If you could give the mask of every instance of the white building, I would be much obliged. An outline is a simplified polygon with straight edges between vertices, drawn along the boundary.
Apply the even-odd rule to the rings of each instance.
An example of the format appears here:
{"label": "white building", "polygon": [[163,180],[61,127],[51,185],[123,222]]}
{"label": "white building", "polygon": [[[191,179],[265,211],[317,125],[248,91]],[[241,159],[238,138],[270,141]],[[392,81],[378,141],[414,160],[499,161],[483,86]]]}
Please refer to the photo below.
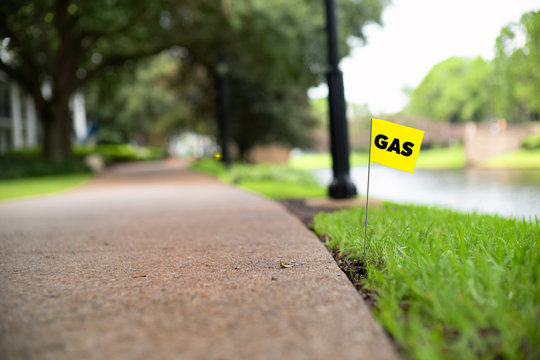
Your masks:
{"label": "white building", "polygon": [[[41,130],[35,105],[32,97],[25,93],[16,82],[9,79],[4,73],[0,72],[0,154],[10,150],[14,150],[29,149],[37,147],[40,143]],[[83,143],[87,137],[87,126],[84,97],[83,93],[79,92],[71,98],[71,106],[73,117],[73,121],[74,137],[79,143]]]}
{"label": "white building", "polygon": [[181,157],[193,157],[198,158],[206,156],[211,156],[219,150],[219,148],[214,140],[210,136],[197,134],[190,132],[185,132],[172,137],[169,142],[168,149],[168,153],[171,155]]}

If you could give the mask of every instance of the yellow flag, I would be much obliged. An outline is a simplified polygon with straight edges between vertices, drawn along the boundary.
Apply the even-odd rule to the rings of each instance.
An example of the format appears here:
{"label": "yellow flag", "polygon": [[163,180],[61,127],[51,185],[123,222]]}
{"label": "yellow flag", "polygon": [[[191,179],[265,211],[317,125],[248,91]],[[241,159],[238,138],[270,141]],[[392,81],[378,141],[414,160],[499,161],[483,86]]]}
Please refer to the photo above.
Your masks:
{"label": "yellow flag", "polygon": [[372,122],[370,152],[370,160],[386,166],[413,173],[420,149],[422,141],[424,135],[424,131],[401,125],[387,121],[373,118]]}

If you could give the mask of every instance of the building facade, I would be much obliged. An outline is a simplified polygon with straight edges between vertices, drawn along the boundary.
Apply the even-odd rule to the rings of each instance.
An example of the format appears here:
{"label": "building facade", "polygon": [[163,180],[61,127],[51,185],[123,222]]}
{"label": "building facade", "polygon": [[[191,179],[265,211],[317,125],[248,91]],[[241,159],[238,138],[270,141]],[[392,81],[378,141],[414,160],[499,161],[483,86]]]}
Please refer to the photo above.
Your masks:
{"label": "building facade", "polygon": [[16,82],[12,81],[4,74],[0,72],[0,154],[10,150],[21,150],[27,148],[34,148],[38,146],[39,142],[39,128],[36,109],[32,97],[24,93]]}
{"label": "building facade", "polygon": [[[35,104],[33,98],[24,92],[16,82],[11,80],[6,74],[0,72],[0,153],[4,153],[8,151],[13,151],[36,148],[41,142],[41,130]],[[78,92],[71,98],[71,107],[73,119],[73,139],[79,143],[84,143],[88,135],[84,96],[82,92]]]}

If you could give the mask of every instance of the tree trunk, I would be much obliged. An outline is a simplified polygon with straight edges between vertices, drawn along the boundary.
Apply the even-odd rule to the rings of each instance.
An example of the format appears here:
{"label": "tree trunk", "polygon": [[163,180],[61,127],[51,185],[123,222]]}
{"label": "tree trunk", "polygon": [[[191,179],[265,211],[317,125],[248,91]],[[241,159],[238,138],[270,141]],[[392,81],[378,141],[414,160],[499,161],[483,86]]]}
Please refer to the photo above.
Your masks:
{"label": "tree trunk", "polygon": [[44,159],[56,163],[60,163],[64,162],[70,158],[72,154],[71,145],[71,118],[69,108],[69,101],[64,101],[56,106],[48,103],[40,112],[43,128],[43,134],[42,139],[43,147],[43,151],[42,155]]}
{"label": "tree trunk", "polygon": [[253,144],[249,143],[249,145],[246,141],[246,143],[237,141],[238,152],[238,156],[241,161],[246,163],[249,162],[249,158],[248,158],[250,151],[253,147]]}

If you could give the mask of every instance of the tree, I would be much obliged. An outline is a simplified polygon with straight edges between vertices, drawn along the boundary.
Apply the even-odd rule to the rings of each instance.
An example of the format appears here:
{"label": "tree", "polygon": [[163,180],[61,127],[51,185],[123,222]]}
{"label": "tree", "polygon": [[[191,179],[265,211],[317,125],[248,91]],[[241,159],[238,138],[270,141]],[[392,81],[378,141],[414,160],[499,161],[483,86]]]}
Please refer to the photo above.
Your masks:
{"label": "tree", "polygon": [[164,143],[179,127],[185,126],[189,122],[188,107],[185,100],[181,100],[174,86],[171,74],[177,73],[181,64],[173,51],[168,51],[141,62],[136,69],[125,69],[106,76],[92,84],[87,91],[87,109],[88,117],[98,125],[98,142],[113,143],[124,143],[136,139],[143,144],[154,142]]}
{"label": "tree", "polygon": [[496,55],[492,62],[487,62],[479,57],[472,60],[456,57],[449,58],[434,66],[416,89],[410,93],[410,101],[406,111],[411,114],[431,117],[438,120],[454,122],[481,121],[492,116],[504,117],[508,122],[520,122],[532,120],[540,120],[540,43],[540,11],[533,11],[523,15],[519,23],[513,23],[503,27],[495,43]]}
{"label": "tree", "polygon": [[[260,143],[279,142],[294,146],[303,146],[309,143],[309,130],[317,123],[310,111],[306,93],[308,88],[324,80],[326,65],[326,47],[323,1],[298,0],[292,1],[278,0],[274,1],[253,0],[235,3],[225,11],[226,21],[209,43],[198,42],[189,47],[190,52],[187,60],[191,63],[191,69],[203,66],[203,71],[192,71],[185,67],[191,73],[203,73],[207,75],[207,82],[198,81],[210,91],[220,75],[219,66],[216,61],[218,49],[228,54],[228,76],[231,92],[230,110],[231,114],[231,136],[238,146],[241,158],[245,156],[254,145]],[[340,3],[341,37],[343,56],[351,49],[346,39],[354,38],[363,40],[362,27],[369,22],[380,22],[380,15],[387,2],[378,0],[367,2],[345,0]]]}
{"label": "tree", "polygon": [[435,65],[429,72],[417,88],[412,91],[407,111],[410,114],[430,117],[436,120],[454,122],[452,123],[471,121],[480,122],[490,115],[490,105],[491,65],[480,57],[471,60],[459,57],[452,57]]}
{"label": "tree", "polygon": [[[71,153],[70,135],[71,129],[69,102],[71,95],[90,81],[128,62],[155,54],[185,40],[185,34],[198,14],[213,11],[207,5],[208,1],[193,1],[156,0],[152,1],[64,0],[37,0],[33,1],[3,0],[0,6],[0,37],[2,41],[0,52],[0,69],[17,82],[34,98],[43,130],[43,141],[42,150],[45,158],[57,162],[65,160]],[[52,90],[50,97],[42,92],[43,84],[48,84]]]}
{"label": "tree", "polygon": [[496,41],[496,55],[494,61],[495,71],[494,104],[494,110],[497,115],[505,117],[509,122],[517,122],[538,119],[540,115],[540,71],[540,11],[533,11],[523,15],[519,23],[513,23],[504,27]]}
{"label": "tree", "polygon": [[[177,45],[187,50],[186,67],[197,69],[197,78],[206,80],[199,84],[181,85],[200,95],[191,108],[210,104],[213,91],[208,91],[219,73],[216,58],[217,52],[223,50],[229,54],[231,87],[234,91],[231,111],[238,119],[234,137],[244,152],[258,141],[277,137],[293,139],[273,129],[264,133],[254,130],[270,128],[269,124],[278,121],[293,121],[296,113],[302,115],[307,105],[305,95],[306,89],[322,81],[325,64],[324,18],[320,1],[304,0],[286,1],[246,0],[233,2],[229,0],[143,0],[126,1],[94,0],[35,0],[31,1],[3,0],[0,4],[0,69],[14,79],[34,98],[43,127],[43,154],[45,158],[59,162],[69,156],[71,124],[69,113],[69,100],[72,94],[107,73]],[[348,53],[347,38],[351,36],[363,40],[362,27],[369,22],[380,22],[380,15],[388,0],[373,0],[362,2],[354,0],[342,0],[340,11],[343,55]],[[52,88],[51,96],[44,96],[41,89],[45,83]],[[276,123],[281,130],[301,127],[297,125]],[[244,132],[243,127],[256,131],[247,136]]]}

